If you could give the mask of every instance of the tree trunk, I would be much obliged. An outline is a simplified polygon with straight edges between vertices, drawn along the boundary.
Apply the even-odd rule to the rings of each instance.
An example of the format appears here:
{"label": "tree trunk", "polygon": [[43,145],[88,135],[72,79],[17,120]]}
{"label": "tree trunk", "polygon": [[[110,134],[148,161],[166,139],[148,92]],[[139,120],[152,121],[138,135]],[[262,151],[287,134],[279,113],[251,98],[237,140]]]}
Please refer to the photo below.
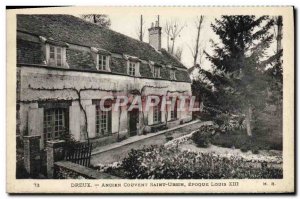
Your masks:
{"label": "tree trunk", "polygon": [[169,39],[169,34],[167,34],[167,50],[170,54],[170,50]]}
{"label": "tree trunk", "polygon": [[252,110],[250,105],[249,105],[247,110],[246,111],[246,124],[247,134],[248,136],[252,136],[251,122],[252,118]]}
{"label": "tree trunk", "polygon": [[171,53],[173,56],[174,52],[174,48],[175,42],[175,38],[173,38],[172,43]]}
{"label": "tree trunk", "polygon": [[96,15],[93,15],[93,21],[96,25],[96,22],[97,24]]}
{"label": "tree trunk", "polygon": [[196,39],[195,52],[193,59],[194,59],[193,64],[193,66],[195,66],[197,62],[197,59],[199,51],[199,45],[200,35],[201,27],[203,20],[203,16],[200,16],[197,29],[197,35]]}
{"label": "tree trunk", "polygon": [[282,16],[278,16],[277,20],[276,24],[277,22],[277,39],[276,37],[277,43],[277,54],[282,48],[281,44],[282,36]]}
{"label": "tree trunk", "polygon": [[140,20],[140,41],[143,41],[143,15],[141,15]]}

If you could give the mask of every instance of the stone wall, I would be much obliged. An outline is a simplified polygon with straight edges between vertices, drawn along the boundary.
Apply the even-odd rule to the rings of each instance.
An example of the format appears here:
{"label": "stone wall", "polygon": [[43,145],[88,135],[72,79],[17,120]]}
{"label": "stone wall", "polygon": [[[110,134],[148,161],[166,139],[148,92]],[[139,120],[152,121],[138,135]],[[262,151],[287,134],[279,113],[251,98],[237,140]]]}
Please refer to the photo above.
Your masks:
{"label": "stone wall", "polygon": [[104,173],[99,172],[99,171],[70,162],[66,161],[59,161],[61,162],[56,162],[54,166],[55,170],[55,175],[54,177],[58,179],[118,179],[118,177],[114,176]]}

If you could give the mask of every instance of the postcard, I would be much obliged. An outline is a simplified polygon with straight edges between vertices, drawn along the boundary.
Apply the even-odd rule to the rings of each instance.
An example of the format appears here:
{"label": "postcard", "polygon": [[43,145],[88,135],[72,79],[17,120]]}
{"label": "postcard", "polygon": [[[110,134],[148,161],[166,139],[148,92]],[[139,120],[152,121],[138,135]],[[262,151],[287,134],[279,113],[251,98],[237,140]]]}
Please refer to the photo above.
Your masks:
{"label": "postcard", "polygon": [[95,193],[99,194],[118,193],[154,194],[249,193],[295,193],[294,79],[294,10],[293,6],[269,7],[108,7],[67,7],[7,9],[7,189],[7,193]]}

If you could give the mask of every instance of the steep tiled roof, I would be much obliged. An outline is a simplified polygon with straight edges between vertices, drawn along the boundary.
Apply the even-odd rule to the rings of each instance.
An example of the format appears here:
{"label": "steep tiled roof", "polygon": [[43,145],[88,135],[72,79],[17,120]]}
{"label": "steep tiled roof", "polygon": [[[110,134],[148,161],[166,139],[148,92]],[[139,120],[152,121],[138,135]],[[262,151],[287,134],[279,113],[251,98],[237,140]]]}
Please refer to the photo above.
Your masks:
{"label": "steep tiled roof", "polygon": [[43,63],[44,57],[41,49],[42,47],[40,43],[31,42],[31,41],[22,40],[18,39],[17,44],[17,61],[20,63],[26,63],[39,64]]}
{"label": "steep tiled roof", "polygon": [[96,66],[94,62],[93,63],[93,58],[90,52],[82,51],[81,50],[67,49],[67,55],[66,60],[67,58],[67,63],[69,64],[70,68],[88,70],[95,70],[96,72]]}
{"label": "steep tiled roof", "polygon": [[113,53],[126,54],[138,57],[144,60],[150,60],[159,63],[170,63],[176,67],[185,68],[182,64],[164,50],[159,53],[152,47],[148,43],[142,42],[111,30],[93,24],[71,15],[17,15],[17,30],[24,31],[48,38],[52,38],[55,40],[62,41],[74,44],[92,47],[102,48]]}
{"label": "steep tiled roof", "polygon": [[[187,71],[183,71],[186,69],[178,60],[163,49],[159,52],[157,51],[148,44],[131,38],[111,30],[100,27],[82,20],[76,17],[68,15],[18,15],[17,26],[18,31],[17,38],[17,59],[18,63],[40,64],[44,64],[45,59],[42,47],[43,45],[39,37],[41,36],[66,45],[66,43],[78,45],[78,46],[93,47],[114,53],[134,56],[146,61],[151,60],[158,64],[169,64],[178,68],[182,68],[180,71],[176,72],[176,80],[179,81],[191,82]],[[71,48],[67,48],[66,53],[66,60],[70,69],[94,71],[97,71],[94,59],[91,51]],[[112,73],[123,74],[127,75],[127,62],[124,58],[116,56],[112,57],[111,56],[110,67]],[[140,62],[140,73],[142,77],[153,78],[149,63]],[[161,78],[164,79],[170,80],[170,69],[166,67],[161,67]]]}

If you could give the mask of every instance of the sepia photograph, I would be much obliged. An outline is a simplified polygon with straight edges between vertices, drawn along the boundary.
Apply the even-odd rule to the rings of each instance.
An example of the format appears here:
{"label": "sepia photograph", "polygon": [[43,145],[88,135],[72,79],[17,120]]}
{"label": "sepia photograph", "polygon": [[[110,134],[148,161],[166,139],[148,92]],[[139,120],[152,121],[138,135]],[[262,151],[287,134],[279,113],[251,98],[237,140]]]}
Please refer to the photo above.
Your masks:
{"label": "sepia photograph", "polygon": [[[15,25],[8,36],[11,42],[7,47],[13,60],[7,68],[14,77],[10,81],[12,90],[8,90],[8,102],[11,98],[11,119],[9,125],[13,130],[8,132],[10,146],[15,152],[8,163],[14,170],[9,178],[21,182],[32,180],[37,188],[43,185],[38,182],[56,182],[63,183],[72,180],[65,188],[67,192],[72,191],[71,187],[88,187],[83,192],[105,192],[105,188],[110,188],[110,192],[128,192],[123,190],[130,186],[132,192],[147,188],[159,193],[164,189],[179,189],[198,193],[202,187],[210,188],[211,194],[221,187],[228,188],[228,192],[235,192],[235,187],[242,187],[242,180],[256,180],[259,189],[242,189],[238,192],[275,192],[282,181],[285,185],[278,192],[293,192],[294,158],[294,118],[293,7],[259,9],[252,6],[252,12],[237,8],[218,13],[216,8],[158,8],[94,8],[90,10],[78,7],[68,8],[29,9],[7,10],[9,19]],[[35,192],[32,186],[29,192]]]}

